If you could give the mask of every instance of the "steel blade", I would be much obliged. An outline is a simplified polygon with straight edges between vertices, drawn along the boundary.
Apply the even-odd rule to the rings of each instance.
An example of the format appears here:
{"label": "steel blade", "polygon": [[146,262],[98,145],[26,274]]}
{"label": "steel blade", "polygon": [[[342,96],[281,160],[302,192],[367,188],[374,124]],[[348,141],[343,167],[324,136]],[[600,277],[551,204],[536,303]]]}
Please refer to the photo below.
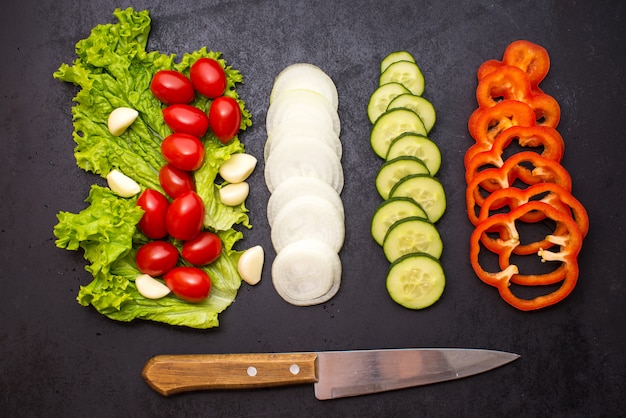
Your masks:
{"label": "steel blade", "polygon": [[315,385],[315,397],[321,400],[353,396],[393,390],[463,378],[496,368],[517,359],[519,355],[500,351],[477,349],[449,349],[397,349],[375,350],[333,351],[318,353],[318,381]]}

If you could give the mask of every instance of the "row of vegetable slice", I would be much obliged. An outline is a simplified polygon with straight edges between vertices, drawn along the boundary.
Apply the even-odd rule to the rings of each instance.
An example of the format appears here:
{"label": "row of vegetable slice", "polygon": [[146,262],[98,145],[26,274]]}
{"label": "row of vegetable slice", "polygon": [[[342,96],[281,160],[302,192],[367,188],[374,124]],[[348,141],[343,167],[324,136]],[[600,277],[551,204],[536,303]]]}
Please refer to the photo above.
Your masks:
{"label": "row of vegetable slice", "polygon": [[379,82],[369,101],[367,111],[372,127],[370,135],[370,144],[376,155],[384,160],[376,175],[376,188],[382,200],[372,217],[371,228],[372,237],[381,246],[390,266],[386,281],[387,290],[393,301],[409,309],[420,309],[430,306],[440,298],[445,287],[445,275],[439,260],[443,250],[443,243],[435,224],[445,212],[446,206],[445,192],[440,181],[435,177],[441,165],[441,156],[439,148],[428,136],[436,121],[436,113],[433,104],[422,96],[424,89],[424,75],[409,51],[396,51],[389,54],[381,61]]}
{"label": "row of vegetable slice", "polygon": [[[470,238],[470,261],[477,276],[484,282],[497,288],[502,298],[516,308],[524,311],[541,309],[558,303],[572,292],[578,279],[578,256],[589,227],[589,220],[584,207],[572,194],[572,183],[570,175],[560,163],[564,148],[564,141],[556,129],[560,120],[560,108],[556,100],[542,91],[539,85],[548,73],[550,63],[547,51],[541,46],[525,40],[519,40],[511,43],[506,49],[501,60],[488,60],[481,65],[477,73],[478,83],[475,95],[479,106],[469,119],[468,129],[475,142],[466,152],[465,161],[467,187],[466,198],[469,219],[476,227]],[[518,257],[537,254],[543,263],[557,262],[555,267],[528,275],[519,265]],[[516,285],[540,289],[529,298],[517,295],[523,292]],[[497,260],[497,267],[486,267],[489,258],[484,255],[493,254]],[[528,239],[528,223],[540,239]],[[515,145],[519,145],[521,151],[510,153]]]}
{"label": "row of vegetable slice", "polygon": [[315,305],[328,301],[338,292],[341,283],[342,267],[339,254],[344,242],[345,233],[344,210],[340,196],[344,183],[343,171],[341,162],[342,146],[340,139],[341,125],[338,113],[338,95],[334,82],[320,67],[307,63],[294,63],[282,70],[275,79],[266,116],[267,139],[264,151],[266,184],[271,193],[267,207],[268,222],[271,228],[271,240],[276,253],[272,266],[272,282],[278,294],[287,302],[299,306]]}

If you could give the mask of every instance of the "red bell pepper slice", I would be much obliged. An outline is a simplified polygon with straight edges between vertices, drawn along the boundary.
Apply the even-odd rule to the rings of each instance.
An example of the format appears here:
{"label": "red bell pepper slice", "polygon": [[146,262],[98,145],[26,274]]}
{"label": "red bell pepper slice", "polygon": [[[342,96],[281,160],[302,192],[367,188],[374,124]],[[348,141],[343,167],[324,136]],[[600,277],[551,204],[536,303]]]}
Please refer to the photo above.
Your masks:
{"label": "red bell pepper slice", "polygon": [[[471,182],[472,178],[478,173],[480,169],[488,166],[497,167],[501,167],[504,163],[502,156],[506,148],[508,147],[515,141],[522,147],[527,147],[542,148],[540,154],[545,158],[560,162],[564,152],[564,142],[562,136],[553,128],[542,126],[514,126],[503,131],[496,137],[492,145],[488,150],[483,144],[475,144],[469,148],[465,155],[464,162],[466,170],[466,183]],[[530,181],[529,176],[533,176],[530,170],[524,167],[519,167],[521,180],[527,183]]]}
{"label": "red bell pepper slice", "polygon": [[541,46],[526,40],[517,40],[508,45],[503,54],[503,63],[520,68],[526,72],[533,88],[538,88],[539,83],[545,78],[550,68],[550,59],[547,50]]}
{"label": "red bell pepper slice", "polygon": [[[510,211],[530,201],[541,201],[554,207],[572,217],[578,226],[583,237],[587,234],[589,227],[589,219],[585,207],[569,191],[554,183],[539,183],[526,189],[512,188],[502,189],[492,193],[485,199],[478,215],[478,223],[485,221],[491,214],[492,203],[497,202],[498,206],[504,201]],[[484,233],[481,237],[482,244],[492,252],[497,253],[501,251],[501,241],[509,239],[508,231],[501,228]],[[541,248],[549,248],[554,244],[547,239],[526,244],[519,244],[513,249],[513,253],[520,255],[526,255],[535,253]],[[545,219],[543,212],[528,212],[524,217],[524,221],[533,223]],[[558,224],[551,235],[558,236],[563,235],[565,231],[562,224]],[[500,234],[497,238],[492,237],[493,232]]]}
{"label": "red bell pepper slice", "polygon": [[[497,288],[503,300],[518,309],[525,311],[539,309],[556,304],[570,294],[576,285],[579,273],[577,259],[582,246],[583,236],[578,226],[571,216],[543,202],[531,201],[520,206],[509,213],[493,215],[477,225],[470,238],[470,262],[474,271],[480,280]],[[519,273],[519,266],[510,263],[510,257],[515,247],[519,245],[520,239],[515,225],[515,221],[534,211],[543,212],[545,216],[553,220],[558,224],[562,224],[566,232],[562,235],[545,237],[551,242],[560,247],[558,252],[539,249],[537,253],[543,261],[557,261],[562,264],[555,270],[549,273],[541,274],[523,275]],[[484,270],[479,259],[481,248],[481,237],[486,231],[494,229],[506,229],[510,237],[502,243],[502,251],[499,255],[500,271],[490,272]],[[528,286],[543,285],[561,283],[559,288],[550,293],[530,299],[523,299],[515,295],[510,287],[512,283]]]}
{"label": "red bell pepper slice", "polygon": [[[476,174],[466,188],[466,203],[470,220],[474,225],[478,225],[478,215],[476,211],[477,206],[482,206],[486,198],[482,194],[485,189],[484,185],[488,184],[492,190],[514,187],[517,182],[521,182],[520,174],[522,167],[529,163],[534,167],[530,172],[531,176],[526,177],[524,183],[529,186],[539,183],[548,182],[556,183],[571,193],[572,188],[571,177],[566,169],[557,162],[543,157],[538,153],[530,151],[524,151],[513,155],[507,159],[500,168],[488,168]],[[500,209],[506,205],[506,201],[494,201],[490,209]]]}
{"label": "red bell pepper slice", "polygon": [[498,134],[512,126],[534,126],[536,121],[535,113],[531,107],[527,104],[519,101],[511,100],[504,100],[491,107],[480,107],[475,110],[470,117],[468,123],[468,129],[472,137],[476,142],[490,147],[493,143]]}
{"label": "red bell pepper slice", "polygon": [[547,126],[552,128],[556,128],[560,121],[560,107],[557,101],[552,96],[542,93],[540,94],[534,94],[529,97],[526,102],[533,110],[535,112],[536,122],[537,126]]}
{"label": "red bell pepper slice", "polygon": [[514,100],[528,103],[531,96],[531,86],[528,77],[525,72],[517,67],[504,65],[500,65],[480,79],[476,91],[476,97],[479,107],[491,107],[503,100]]}

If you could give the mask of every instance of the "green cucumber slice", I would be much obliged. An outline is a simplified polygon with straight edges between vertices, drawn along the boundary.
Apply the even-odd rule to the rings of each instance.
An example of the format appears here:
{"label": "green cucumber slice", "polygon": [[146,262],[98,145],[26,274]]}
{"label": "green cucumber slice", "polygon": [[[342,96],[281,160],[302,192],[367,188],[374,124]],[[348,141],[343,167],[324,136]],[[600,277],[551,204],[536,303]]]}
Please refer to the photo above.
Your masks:
{"label": "green cucumber slice", "polygon": [[413,199],[406,197],[396,197],[383,201],[378,207],[372,217],[371,226],[371,232],[372,236],[377,243],[382,246],[388,230],[398,220],[415,216],[420,217],[427,218],[426,212]]}
{"label": "green cucumber slice", "polygon": [[431,131],[436,121],[436,112],[433,104],[422,96],[418,96],[410,93],[408,94],[402,94],[395,97],[390,101],[386,110],[397,108],[407,108],[412,110],[420,116],[426,128],[427,132]]}
{"label": "green cucumber slice", "polygon": [[369,100],[367,110],[369,120],[373,124],[380,115],[386,111],[389,104],[392,100],[398,96],[406,94],[410,94],[410,91],[400,83],[391,82],[380,86],[372,93]]}
{"label": "green cucumber slice", "polygon": [[408,217],[397,221],[390,227],[383,241],[383,251],[388,261],[392,263],[404,255],[419,252],[428,254],[438,259],[441,255],[443,250],[443,243],[439,233],[434,225],[427,219],[420,217]]}
{"label": "green cucumber slice", "polygon": [[404,133],[410,132],[426,136],[426,130],[422,121],[417,114],[409,109],[400,108],[387,111],[378,117],[372,128],[370,135],[370,143],[375,153],[380,157],[384,159],[387,155],[388,149],[393,139]]}
{"label": "green cucumber slice", "polygon": [[391,190],[399,181],[408,176],[414,174],[430,174],[428,168],[422,161],[415,157],[409,156],[401,156],[385,162],[380,168],[376,176],[375,185],[378,192],[383,199],[388,199]]}
{"label": "green cucumber slice", "polygon": [[430,221],[434,223],[438,221],[446,210],[446,198],[443,186],[439,180],[429,175],[421,174],[415,174],[407,177],[396,184],[390,193],[390,197],[395,197],[400,196],[409,197],[415,200],[426,212]]}
{"label": "green cucumber slice", "polygon": [[387,290],[392,300],[404,307],[411,309],[422,309],[430,306],[440,299],[445,287],[445,274],[441,265],[438,260],[426,254],[418,254],[408,254],[395,261],[391,266],[388,272],[386,283]]}
{"label": "green cucumber slice", "polygon": [[380,76],[379,81],[379,85],[386,84],[392,82],[397,82],[403,85],[413,94],[419,96],[423,94],[425,83],[423,74],[418,66],[415,62],[407,61],[399,61],[389,65]]}
{"label": "green cucumber slice", "polygon": [[405,133],[393,139],[390,145],[385,159],[390,160],[402,156],[413,156],[421,160],[427,167],[431,175],[436,175],[441,166],[442,159],[439,147],[430,139],[425,136],[412,133]]}
{"label": "green cucumber slice", "polygon": [[381,74],[387,69],[389,65],[399,61],[406,61],[415,62],[414,58],[409,52],[404,50],[399,50],[401,51],[396,51],[389,54],[381,60],[380,69]]}

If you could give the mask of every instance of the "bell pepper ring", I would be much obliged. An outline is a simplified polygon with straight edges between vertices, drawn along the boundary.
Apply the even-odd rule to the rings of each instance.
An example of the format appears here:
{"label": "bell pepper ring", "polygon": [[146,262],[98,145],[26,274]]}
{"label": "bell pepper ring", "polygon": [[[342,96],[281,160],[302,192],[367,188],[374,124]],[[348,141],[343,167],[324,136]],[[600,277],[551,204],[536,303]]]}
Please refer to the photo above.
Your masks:
{"label": "bell pepper ring", "polygon": [[552,128],[556,128],[560,121],[560,115],[561,113],[559,103],[551,96],[543,93],[531,95],[527,100],[526,103],[532,108],[535,113],[536,125],[541,126],[547,126]]}
{"label": "bell pepper ring", "polygon": [[[541,148],[540,156],[559,162],[561,161],[564,151],[564,142],[562,136],[553,128],[542,126],[514,126],[500,133],[495,139],[491,147],[487,150],[480,144],[475,144],[469,148],[465,155],[464,162],[466,170],[466,183],[469,183],[475,175],[479,172],[480,168],[488,166],[501,167],[504,163],[502,156],[506,148],[510,146],[513,142],[517,142],[521,147]],[[526,177],[531,175],[530,170],[521,167],[520,178],[527,183]]]}
{"label": "bell pepper ring", "polygon": [[[539,183],[526,189],[510,188],[498,190],[487,197],[481,207],[478,217],[478,223],[482,222],[492,215],[491,210],[492,202],[505,202],[510,211],[530,201],[539,201],[550,205],[572,217],[578,226],[583,237],[587,235],[589,228],[589,219],[585,207],[569,191],[554,183]],[[497,228],[486,232],[481,236],[481,242],[486,248],[495,253],[500,252],[500,240],[509,240],[508,230],[504,228]],[[519,244],[513,250],[513,254],[524,255],[535,253],[541,248],[547,249],[555,244],[546,238],[545,239],[526,244]],[[534,223],[545,219],[545,214],[541,212],[530,212],[524,215],[525,222]],[[562,236],[565,231],[562,224],[557,224],[552,236]],[[500,235],[499,238],[493,238],[491,233],[496,232]]]}
{"label": "bell pepper ring", "polygon": [[472,137],[476,142],[490,147],[493,143],[498,134],[513,126],[536,126],[536,117],[532,108],[527,104],[523,102],[512,100],[503,100],[494,106],[485,108],[480,107],[475,110],[470,117],[468,123],[468,129]]}
{"label": "bell pepper ring", "polygon": [[[572,189],[571,177],[566,169],[555,161],[545,158],[533,151],[525,151],[513,155],[507,159],[500,168],[488,168],[476,174],[466,188],[466,202],[469,218],[473,225],[478,225],[478,215],[475,208],[482,206],[486,198],[483,194],[485,184],[489,184],[489,188],[493,190],[502,189],[514,186],[518,180],[527,186],[545,182],[550,182],[558,184],[570,193]],[[520,168],[529,162],[534,168],[530,170],[531,176],[526,177],[524,183],[520,177]],[[498,200],[490,206],[494,210],[502,208],[506,203]]]}
{"label": "bell pepper ring", "polygon": [[532,88],[537,88],[540,83],[546,76],[550,68],[550,59],[547,50],[541,46],[532,42],[525,40],[517,40],[508,45],[504,52],[502,62],[507,65],[515,66],[523,70],[528,75]]}
{"label": "bell pepper ring", "polygon": [[476,91],[476,97],[479,107],[491,107],[503,100],[514,100],[527,103],[530,99],[531,95],[531,88],[529,80],[525,72],[517,67],[504,65],[500,65],[484,76],[479,82]]}
{"label": "bell pepper ring", "polygon": [[[474,271],[479,279],[485,283],[497,288],[502,299],[515,308],[525,311],[541,309],[558,303],[571,293],[577,282],[579,272],[577,258],[582,246],[582,233],[573,218],[546,203],[537,201],[531,201],[524,204],[507,214],[497,214],[488,218],[476,227],[470,238],[470,262]],[[514,249],[519,243],[519,238],[515,225],[515,221],[532,211],[544,212],[545,216],[564,226],[566,233],[559,236],[547,236],[546,238],[560,247],[559,251],[551,251],[541,248],[536,252],[543,262],[556,261],[561,263],[557,269],[549,273],[541,274],[523,275],[519,273],[519,266],[510,263],[509,259]],[[500,271],[494,272],[489,272],[483,269],[479,259],[481,248],[481,237],[484,232],[496,227],[508,229],[510,237],[502,245],[502,251],[499,255]],[[560,287],[550,293],[530,299],[523,299],[515,295],[511,288],[511,283],[527,286],[547,285],[560,283]]]}

